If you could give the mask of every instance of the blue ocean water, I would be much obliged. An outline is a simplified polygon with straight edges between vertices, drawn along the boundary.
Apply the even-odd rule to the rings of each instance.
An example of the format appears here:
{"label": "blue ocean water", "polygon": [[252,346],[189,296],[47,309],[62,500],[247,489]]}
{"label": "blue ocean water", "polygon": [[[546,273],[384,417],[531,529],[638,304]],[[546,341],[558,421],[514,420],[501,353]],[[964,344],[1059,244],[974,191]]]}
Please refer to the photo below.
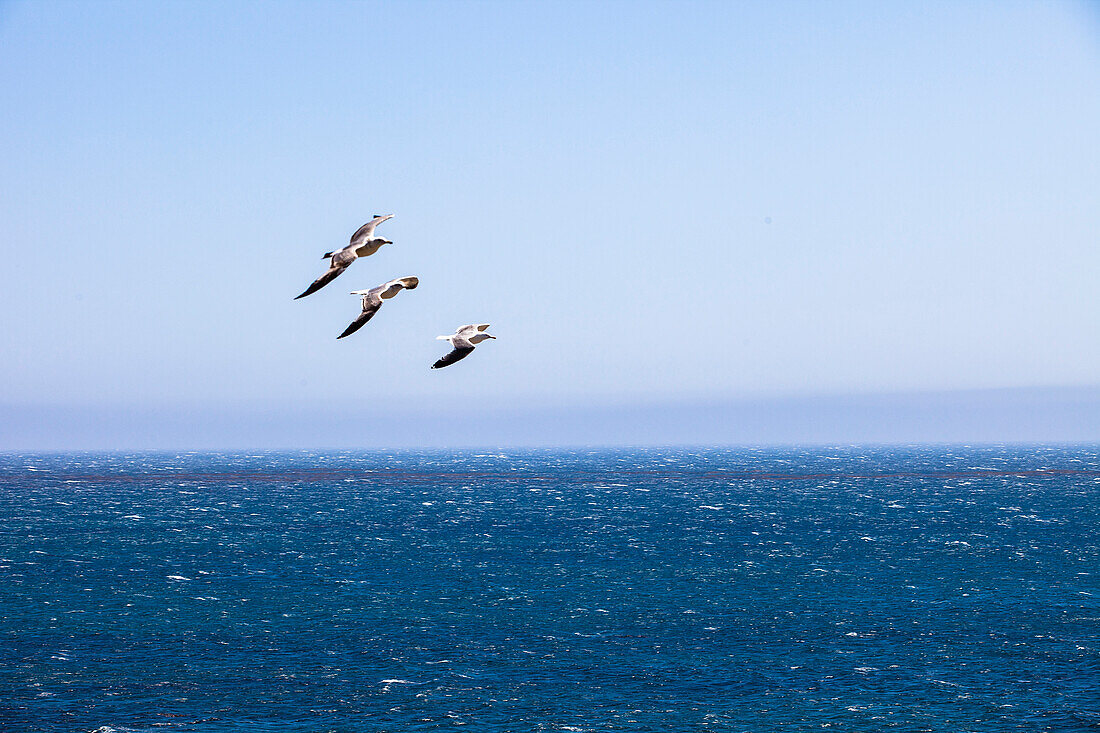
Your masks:
{"label": "blue ocean water", "polygon": [[491,731],[771,731],[775,730],[1064,731],[1100,729],[1100,446],[692,450],[199,454],[0,455],[0,730],[9,731]]}

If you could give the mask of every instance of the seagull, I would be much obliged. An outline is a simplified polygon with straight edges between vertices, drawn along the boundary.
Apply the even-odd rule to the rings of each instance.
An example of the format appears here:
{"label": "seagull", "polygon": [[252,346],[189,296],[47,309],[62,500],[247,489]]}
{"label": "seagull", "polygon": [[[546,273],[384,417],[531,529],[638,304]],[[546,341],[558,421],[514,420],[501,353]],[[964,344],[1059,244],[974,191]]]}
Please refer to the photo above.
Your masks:
{"label": "seagull", "polygon": [[328,270],[295,299],[301,298],[316,292],[334,279],[359,257],[369,256],[377,251],[382,245],[392,243],[390,240],[374,236],[374,231],[377,225],[395,216],[391,215],[376,215],[368,222],[359,228],[352,236],[349,245],[341,249],[323,254],[323,258],[331,258]]}
{"label": "seagull", "polygon": [[436,340],[447,340],[453,345],[453,350],[435,362],[431,368],[436,369],[450,365],[464,358],[472,352],[476,344],[487,339],[497,338],[485,332],[490,324],[472,324],[459,327],[454,334],[449,336],[439,335]]}
{"label": "seagull", "polygon": [[354,291],[349,294],[362,296],[362,312],[344,331],[337,339],[341,339],[354,333],[370,320],[380,308],[383,300],[392,298],[402,289],[415,289],[419,283],[418,277],[413,276],[395,279],[371,289]]}

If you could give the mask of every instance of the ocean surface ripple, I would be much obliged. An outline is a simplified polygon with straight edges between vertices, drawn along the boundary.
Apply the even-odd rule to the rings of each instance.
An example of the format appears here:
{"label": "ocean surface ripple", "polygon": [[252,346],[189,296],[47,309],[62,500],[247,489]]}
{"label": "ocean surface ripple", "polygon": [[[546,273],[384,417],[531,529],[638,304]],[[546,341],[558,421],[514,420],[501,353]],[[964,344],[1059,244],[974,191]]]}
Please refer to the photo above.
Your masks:
{"label": "ocean surface ripple", "polygon": [[210,453],[0,454],[0,731],[446,731],[464,728],[480,731],[1051,731],[1100,730],[1100,447],[941,447],[692,450]]}

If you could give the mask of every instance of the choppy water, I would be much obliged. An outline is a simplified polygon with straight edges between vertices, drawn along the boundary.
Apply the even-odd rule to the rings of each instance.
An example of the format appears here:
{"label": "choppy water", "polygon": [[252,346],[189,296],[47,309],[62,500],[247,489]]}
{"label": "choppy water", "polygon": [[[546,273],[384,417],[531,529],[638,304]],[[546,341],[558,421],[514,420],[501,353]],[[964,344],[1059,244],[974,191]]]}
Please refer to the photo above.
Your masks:
{"label": "choppy water", "polygon": [[1100,447],[968,448],[459,453],[80,454],[0,456],[0,729],[16,731],[438,731],[747,731],[802,730],[1068,731],[1100,729]]}

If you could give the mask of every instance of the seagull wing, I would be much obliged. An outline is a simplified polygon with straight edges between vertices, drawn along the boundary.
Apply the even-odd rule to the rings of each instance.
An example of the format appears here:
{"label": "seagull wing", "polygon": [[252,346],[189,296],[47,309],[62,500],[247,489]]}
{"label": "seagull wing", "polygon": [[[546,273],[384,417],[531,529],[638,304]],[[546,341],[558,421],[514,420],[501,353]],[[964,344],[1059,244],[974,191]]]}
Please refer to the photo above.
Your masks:
{"label": "seagull wing", "polygon": [[306,290],[294,299],[302,298],[311,294],[322,288],[334,279],[348,267],[346,266],[330,267],[328,271],[311,284]]}
{"label": "seagull wing", "polygon": [[363,244],[355,249],[355,252],[358,257],[365,257],[373,254],[382,246],[383,242],[381,239],[372,239]]}
{"label": "seagull wing", "polygon": [[376,304],[368,304],[364,297],[364,307],[362,312],[344,331],[337,339],[341,339],[354,333],[369,321],[377,313],[381,306],[380,302]]}
{"label": "seagull wing", "polygon": [[470,324],[459,327],[456,332],[456,334],[468,335],[477,332],[485,331],[489,326],[491,324]]}
{"label": "seagull wing", "polygon": [[391,215],[377,215],[372,219],[363,225],[351,236],[350,245],[357,245],[366,242],[372,235],[377,225],[393,217],[392,213]]}
{"label": "seagull wing", "polygon": [[457,346],[450,352],[436,361],[431,368],[436,369],[442,368],[454,363],[466,357],[474,350],[474,346]]}
{"label": "seagull wing", "polygon": [[419,282],[418,278],[412,276],[393,280],[375,288],[371,292],[376,294],[383,299],[388,299],[393,297],[403,289],[414,289],[418,286]]}

